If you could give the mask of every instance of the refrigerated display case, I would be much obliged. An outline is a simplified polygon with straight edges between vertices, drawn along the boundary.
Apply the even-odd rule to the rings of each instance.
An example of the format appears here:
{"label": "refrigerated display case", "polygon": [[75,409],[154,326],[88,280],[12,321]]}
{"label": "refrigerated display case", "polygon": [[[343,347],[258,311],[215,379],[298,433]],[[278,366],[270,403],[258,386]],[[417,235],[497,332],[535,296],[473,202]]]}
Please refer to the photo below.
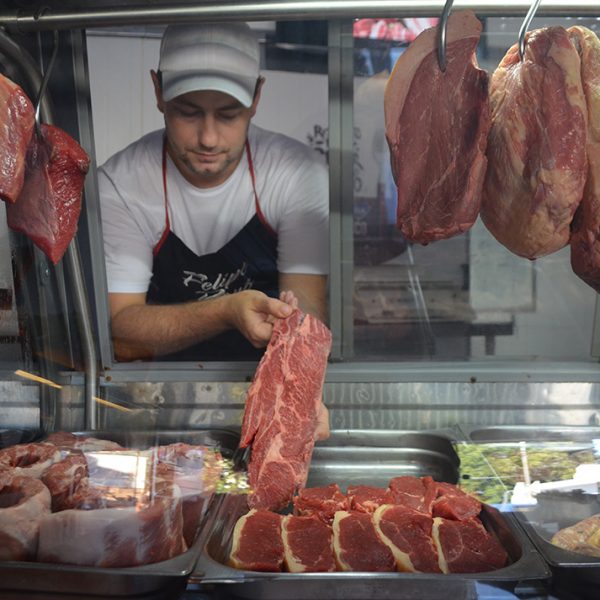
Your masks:
{"label": "refrigerated display case", "polygon": [[[186,552],[152,564],[111,567],[20,561],[0,562],[0,597],[285,598],[439,598],[451,593],[461,598],[596,598],[600,559],[560,549],[549,542],[558,530],[600,512],[597,472],[600,416],[600,331],[597,294],[571,271],[567,248],[534,262],[515,256],[499,244],[479,221],[466,233],[423,246],[406,241],[395,225],[396,194],[383,122],[383,91],[394,63],[420,31],[439,22],[445,2],[378,2],[217,2],[51,1],[6,0],[0,10],[0,72],[22,86],[31,99],[37,99],[46,72],[49,84],[40,104],[42,121],[60,126],[81,144],[91,159],[78,231],[61,262],[55,265],[23,235],[10,231],[2,211],[0,282],[0,448],[41,441],[55,431],[111,440],[140,453],[178,441],[214,448],[240,468],[245,460],[236,450],[246,394],[256,362],[117,362],[112,347],[96,170],[113,152],[161,125],[147,71],[156,67],[160,37],[166,24],[199,20],[246,20],[261,39],[261,72],[267,77],[255,123],[302,141],[328,160],[330,200],[329,325],[334,338],[323,395],[330,412],[331,438],[316,445],[308,482],[313,487],[335,482],[382,486],[394,475],[428,476],[457,485],[491,505],[483,518],[508,551],[508,566],[482,574],[364,573],[258,573],[234,569],[226,563],[236,518],[245,512],[245,495],[220,490],[210,499],[197,536]],[[531,2],[455,2],[451,10],[472,9],[484,25],[477,55],[480,66],[491,73],[517,37]],[[600,9],[595,1],[542,2],[528,28],[580,24],[600,34]]]}

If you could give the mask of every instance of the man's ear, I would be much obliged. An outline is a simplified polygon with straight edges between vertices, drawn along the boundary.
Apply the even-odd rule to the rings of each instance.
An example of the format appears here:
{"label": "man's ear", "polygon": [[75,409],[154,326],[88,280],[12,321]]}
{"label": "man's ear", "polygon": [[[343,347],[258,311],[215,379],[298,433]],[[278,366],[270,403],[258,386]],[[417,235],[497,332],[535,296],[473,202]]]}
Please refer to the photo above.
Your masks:
{"label": "man's ear", "polygon": [[265,81],[265,77],[260,76],[257,81],[254,94],[253,102],[250,108],[252,117],[256,112],[258,104],[260,99],[262,87]]}
{"label": "man's ear", "polygon": [[157,105],[158,110],[162,113],[164,113],[164,102],[162,98],[162,94],[161,83],[159,76],[157,72],[152,69],[150,72],[153,83],[154,89]]}

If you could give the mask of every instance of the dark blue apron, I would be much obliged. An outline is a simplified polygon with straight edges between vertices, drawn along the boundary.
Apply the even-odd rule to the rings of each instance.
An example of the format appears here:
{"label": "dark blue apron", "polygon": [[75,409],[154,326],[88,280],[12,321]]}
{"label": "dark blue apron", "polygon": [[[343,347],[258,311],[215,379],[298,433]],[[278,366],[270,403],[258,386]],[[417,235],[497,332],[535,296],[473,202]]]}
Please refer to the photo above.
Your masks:
{"label": "dark blue apron", "polygon": [[[272,297],[278,297],[277,236],[266,221],[261,211],[255,183],[255,177],[249,145],[246,141],[246,150],[254,194],[256,213],[237,234],[218,251],[200,256],[187,247],[170,229],[167,188],[167,150],[165,141],[163,148],[162,170],[166,218],[165,230],[153,251],[152,277],[146,298],[148,304],[173,304],[196,300],[200,301],[248,289],[259,290]],[[255,349],[238,330],[230,330],[189,348],[172,354],[161,356],[161,360],[199,361],[216,360],[222,361],[241,360],[259,360],[265,349]]]}

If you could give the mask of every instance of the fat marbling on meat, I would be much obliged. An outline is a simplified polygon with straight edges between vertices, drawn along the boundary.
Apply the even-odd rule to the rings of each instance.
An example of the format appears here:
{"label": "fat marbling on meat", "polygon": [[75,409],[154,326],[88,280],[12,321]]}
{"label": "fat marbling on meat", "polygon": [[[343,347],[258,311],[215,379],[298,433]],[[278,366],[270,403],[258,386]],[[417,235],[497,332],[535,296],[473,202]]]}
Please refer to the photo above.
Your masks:
{"label": "fat marbling on meat", "polygon": [[478,217],[481,203],[481,192],[486,169],[485,151],[490,123],[488,92],[488,74],[478,67],[475,53],[483,26],[471,11],[458,11],[449,17],[446,36],[447,65],[444,73],[439,69],[437,55],[437,27],[422,32],[399,58],[387,83],[384,97],[385,129],[390,152],[392,171],[398,189],[397,226],[409,241],[423,243],[449,238],[468,230]]}
{"label": "fat marbling on meat", "polygon": [[305,486],[315,440],[314,435],[322,399],[322,391],[328,357],[331,347],[331,332],[319,319],[296,308],[288,318],[276,320],[271,339],[257,369],[254,380],[248,391],[242,427],[240,448],[253,444],[248,469],[249,483],[253,492],[247,497],[250,508],[271,509],[281,509],[288,505],[296,491]]}
{"label": "fat marbling on meat", "polygon": [[488,164],[481,210],[482,221],[498,241],[515,254],[531,259],[541,257],[561,249],[569,243],[571,222],[582,198],[587,174],[586,142],[587,138],[587,108],[580,75],[581,60],[565,29],[561,27],[548,27],[527,33],[524,60],[519,59],[518,44],[511,47],[493,74],[490,91],[492,122],[487,149]]}

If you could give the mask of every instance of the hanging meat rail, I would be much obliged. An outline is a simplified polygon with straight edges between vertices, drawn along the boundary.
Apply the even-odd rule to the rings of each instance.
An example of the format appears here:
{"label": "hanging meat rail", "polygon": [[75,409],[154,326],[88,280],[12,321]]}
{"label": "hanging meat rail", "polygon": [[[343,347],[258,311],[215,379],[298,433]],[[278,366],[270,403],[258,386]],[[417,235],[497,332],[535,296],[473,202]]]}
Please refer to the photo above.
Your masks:
{"label": "hanging meat rail", "polygon": [[[286,2],[267,0],[260,2],[247,2],[242,0],[225,3],[218,1],[191,4],[154,3],[151,7],[125,2],[116,7],[87,8],[88,2],[81,2],[81,8],[53,8],[41,14],[38,10],[25,11],[13,9],[0,11],[0,25],[25,31],[113,26],[134,24],[138,25],[161,24],[168,22],[186,22],[191,19],[208,20],[279,20],[337,18],[348,17],[389,17],[395,15],[410,17],[429,16],[440,13],[444,6],[444,0],[299,0]],[[532,0],[477,1],[463,0],[454,3],[454,10],[470,9],[482,16],[524,16],[530,8]],[[576,3],[547,0],[540,6],[539,14],[547,16],[595,16],[599,13],[597,0],[581,0]]]}

